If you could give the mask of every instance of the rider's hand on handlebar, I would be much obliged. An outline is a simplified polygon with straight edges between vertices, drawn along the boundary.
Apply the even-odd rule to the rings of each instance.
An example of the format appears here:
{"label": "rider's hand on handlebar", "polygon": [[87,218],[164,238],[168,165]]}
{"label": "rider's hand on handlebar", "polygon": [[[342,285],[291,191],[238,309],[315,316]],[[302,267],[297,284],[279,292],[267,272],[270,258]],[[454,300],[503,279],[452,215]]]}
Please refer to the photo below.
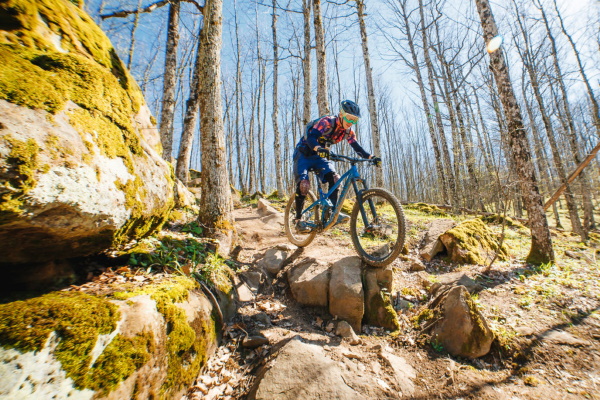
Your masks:
{"label": "rider's hand on handlebar", "polygon": [[371,160],[374,165],[378,167],[381,167],[382,161],[380,157],[372,157]]}
{"label": "rider's hand on handlebar", "polygon": [[316,150],[318,156],[320,157],[329,159],[331,155],[330,150],[326,148],[320,147]]}

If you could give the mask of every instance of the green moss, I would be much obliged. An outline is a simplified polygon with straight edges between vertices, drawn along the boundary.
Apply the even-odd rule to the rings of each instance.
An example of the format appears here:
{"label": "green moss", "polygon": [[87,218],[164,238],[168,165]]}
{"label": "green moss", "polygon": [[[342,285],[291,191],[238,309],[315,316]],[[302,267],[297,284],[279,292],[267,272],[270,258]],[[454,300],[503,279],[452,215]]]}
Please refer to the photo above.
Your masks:
{"label": "green moss", "polygon": [[471,297],[466,289],[462,288],[462,296],[465,301],[469,307],[470,319],[472,323],[473,329],[471,333],[471,340],[467,341],[463,344],[462,352],[466,354],[472,353],[471,352],[473,344],[479,346],[482,341],[483,342],[486,337],[486,333],[488,332],[487,324],[486,323],[479,312],[475,301]]}
{"label": "green moss", "polygon": [[197,319],[189,324],[185,311],[175,304],[187,300],[190,290],[198,288],[198,283],[194,280],[184,277],[177,277],[166,282],[147,287],[139,291],[114,294],[115,298],[124,299],[141,294],[148,294],[157,304],[157,309],[164,317],[167,324],[167,344],[168,362],[167,377],[162,387],[163,392],[171,390],[175,391],[193,382],[207,358],[207,353],[210,342],[216,339],[216,329],[214,320],[206,321]]}
{"label": "green moss", "polygon": [[413,327],[416,329],[420,329],[421,325],[425,322],[430,320],[434,318],[434,311],[426,307],[423,307],[415,316],[411,317],[411,322],[413,323]]}
{"label": "green moss", "polygon": [[366,316],[367,323],[389,329],[394,331],[400,329],[397,314],[393,306],[392,300],[390,295],[380,291],[372,297],[368,308],[368,312]]}
{"label": "green moss", "polygon": [[504,243],[501,248],[498,242],[491,231],[479,218],[474,218],[463,222],[444,234],[455,238],[451,245],[452,248],[448,249],[453,261],[474,264],[483,265],[490,260],[486,258],[489,254],[497,251],[499,260],[506,260],[508,257],[508,249]]}
{"label": "green moss", "polygon": [[484,223],[501,225],[504,223],[506,226],[519,229],[526,229],[525,226],[509,217],[503,216],[496,214],[492,214],[494,215],[490,215],[479,217]]}
{"label": "green moss", "polygon": [[36,186],[35,174],[39,170],[43,172],[45,166],[39,167],[38,157],[40,149],[36,141],[30,138],[26,141],[21,141],[14,138],[9,134],[2,137],[10,149],[9,153],[5,160],[8,167],[8,179],[3,183],[6,191],[1,197],[0,206],[0,225],[11,221],[19,217],[22,212],[22,197],[28,192]]}
{"label": "green moss", "polygon": [[95,362],[88,375],[87,383],[86,387],[102,393],[107,393],[149,361],[151,353],[155,351],[154,336],[151,332],[144,332],[131,338],[118,334],[104,350],[103,352]]}
{"label": "green moss", "polygon": [[446,213],[437,206],[424,203],[412,203],[403,205],[404,208],[419,211],[424,213],[438,216],[443,217],[448,217],[448,214]]}

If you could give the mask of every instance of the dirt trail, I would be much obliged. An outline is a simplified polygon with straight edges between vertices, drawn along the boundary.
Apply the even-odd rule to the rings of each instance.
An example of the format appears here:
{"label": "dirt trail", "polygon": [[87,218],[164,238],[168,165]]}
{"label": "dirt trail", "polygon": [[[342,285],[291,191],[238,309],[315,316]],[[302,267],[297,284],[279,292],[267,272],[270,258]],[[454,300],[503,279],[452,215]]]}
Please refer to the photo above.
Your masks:
{"label": "dirt trail", "polygon": [[[276,278],[266,283],[253,301],[242,304],[233,323],[229,325],[223,345],[188,394],[187,399],[245,399],[260,367],[269,361],[277,345],[296,335],[324,347],[330,357],[355,378],[354,388],[366,398],[401,398],[391,370],[381,359],[380,352],[386,349],[405,359],[416,371],[414,394],[402,398],[427,399],[541,399],[600,399],[600,319],[597,312],[600,302],[598,279],[600,268],[594,259],[592,266],[584,259],[580,264],[544,271],[531,270],[516,261],[496,266],[490,273],[477,279],[483,288],[475,298],[499,338],[489,355],[477,360],[458,359],[433,346],[414,328],[410,319],[429,300],[418,273],[408,271],[401,259],[394,262],[396,301],[410,302],[410,307],[399,313],[402,330],[392,337],[381,328],[363,327],[360,345],[351,346],[329,331],[328,326],[332,319],[325,309],[298,306],[291,297],[285,279]],[[240,266],[250,265],[260,259],[268,249],[288,242],[281,226],[262,223],[254,207],[243,207],[234,211],[241,248],[236,258]],[[317,237],[311,245],[295,252],[294,257],[311,257],[331,262],[355,253],[345,227]],[[483,266],[454,266],[441,259],[436,258],[427,264],[427,272],[442,280],[446,274],[460,272],[475,277],[482,272]],[[243,337],[258,335],[266,337],[270,343],[254,349],[244,348]],[[409,215],[410,244],[414,247],[423,233],[420,222],[413,222]],[[524,304],[526,297],[531,296],[530,305]],[[547,286],[545,281],[552,281],[554,286]],[[230,376],[222,383],[222,375]]]}

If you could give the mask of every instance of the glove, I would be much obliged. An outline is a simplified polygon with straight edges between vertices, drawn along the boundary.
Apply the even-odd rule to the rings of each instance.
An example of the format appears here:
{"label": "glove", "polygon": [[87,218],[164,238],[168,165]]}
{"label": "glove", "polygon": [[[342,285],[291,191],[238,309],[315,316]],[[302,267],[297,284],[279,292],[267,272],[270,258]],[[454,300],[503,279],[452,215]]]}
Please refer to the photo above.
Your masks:
{"label": "glove", "polygon": [[381,167],[382,161],[380,157],[372,157],[371,160],[374,165],[378,167]]}
{"label": "glove", "polygon": [[329,149],[321,147],[319,147],[316,151],[318,156],[320,157],[329,159],[330,157],[330,153]]}

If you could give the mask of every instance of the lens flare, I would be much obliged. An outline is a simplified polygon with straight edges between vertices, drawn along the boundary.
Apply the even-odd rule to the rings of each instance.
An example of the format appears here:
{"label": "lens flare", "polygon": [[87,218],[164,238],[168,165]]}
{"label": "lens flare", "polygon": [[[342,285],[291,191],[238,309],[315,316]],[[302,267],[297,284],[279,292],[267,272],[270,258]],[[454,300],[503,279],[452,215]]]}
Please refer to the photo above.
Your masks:
{"label": "lens flare", "polygon": [[503,37],[500,35],[493,37],[488,43],[487,46],[487,51],[488,53],[492,53],[499,49],[503,42]]}

